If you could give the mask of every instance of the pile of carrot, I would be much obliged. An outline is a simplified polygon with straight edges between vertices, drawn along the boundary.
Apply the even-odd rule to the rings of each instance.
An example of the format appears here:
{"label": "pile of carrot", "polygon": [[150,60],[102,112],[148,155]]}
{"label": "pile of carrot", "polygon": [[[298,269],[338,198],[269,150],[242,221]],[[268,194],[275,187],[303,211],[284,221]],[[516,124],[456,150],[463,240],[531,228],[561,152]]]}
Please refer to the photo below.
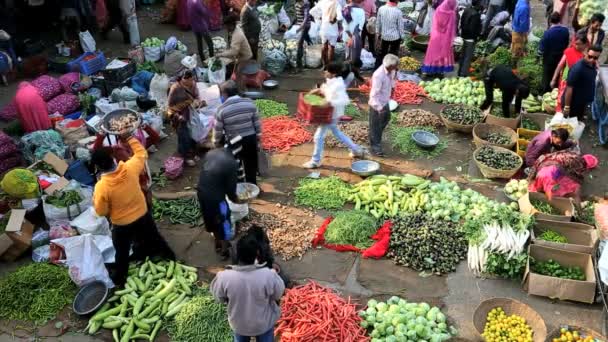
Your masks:
{"label": "pile of carrot", "polygon": [[[419,86],[415,83],[410,81],[396,81],[395,86],[392,93],[391,98],[400,104],[421,104],[423,100],[419,97],[426,97],[427,95],[423,88]],[[368,93],[371,91],[371,84],[369,81],[358,87],[361,92]]]}
{"label": "pile of carrot", "polygon": [[354,304],[337,295],[332,289],[321,286],[313,281],[305,285],[298,286],[286,291],[281,303],[281,318],[278,320],[274,335],[280,336],[282,342],[333,341],[366,342],[370,340],[366,335],[366,330],[360,326],[361,319]]}
{"label": "pile of carrot", "polygon": [[276,116],[261,120],[262,132],[262,136],[261,140],[263,149],[272,152],[287,152],[294,146],[308,142],[312,140],[312,134],[303,127],[301,123],[294,119],[286,116]]}

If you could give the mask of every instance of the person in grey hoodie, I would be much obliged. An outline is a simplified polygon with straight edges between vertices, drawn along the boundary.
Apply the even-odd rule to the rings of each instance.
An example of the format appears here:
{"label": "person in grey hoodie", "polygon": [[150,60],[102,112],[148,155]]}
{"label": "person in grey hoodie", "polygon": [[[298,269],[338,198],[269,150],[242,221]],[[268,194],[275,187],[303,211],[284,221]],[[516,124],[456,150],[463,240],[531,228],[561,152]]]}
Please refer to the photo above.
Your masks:
{"label": "person in grey hoodie", "polygon": [[257,342],[274,342],[274,326],[280,315],[280,309],[278,303],[285,289],[284,283],[275,270],[256,263],[256,259],[258,255],[258,241],[250,234],[240,239],[237,244],[237,256],[238,264],[230,269],[219,272],[211,283],[210,288],[212,293],[216,300],[228,304],[228,321],[234,333],[236,342],[249,342],[251,338],[255,337]]}

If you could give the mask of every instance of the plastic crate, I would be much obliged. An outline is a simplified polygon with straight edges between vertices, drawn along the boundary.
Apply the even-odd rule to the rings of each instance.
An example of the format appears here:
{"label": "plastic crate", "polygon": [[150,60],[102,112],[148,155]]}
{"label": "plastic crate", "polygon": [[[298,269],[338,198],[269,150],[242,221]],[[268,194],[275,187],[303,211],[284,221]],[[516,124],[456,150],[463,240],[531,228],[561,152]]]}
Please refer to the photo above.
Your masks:
{"label": "plastic crate", "polygon": [[128,64],[121,68],[113,69],[102,69],[101,73],[105,80],[111,82],[119,83],[123,82],[134,75],[136,74],[137,68],[136,64],[133,60],[126,58],[118,58],[121,60],[129,60]]}
{"label": "plastic crate", "polygon": [[522,148],[527,148],[527,146],[529,143],[529,141],[525,139],[518,139],[517,142],[516,147],[516,151],[519,156],[523,158],[524,158],[527,150]]}
{"label": "plastic crate", "polygon": [[[91,75],[98,72],[104,68],[106,64],[106,60],[103,52],[100,51],[96,53],[87,52],[82,55],[76,59],[68,63],[68,69],[71,71],[76,71],[86,75]],[[90,56],[95,56],[94,58],[87,60],[84,59]]]}
{"label": "plastic crate", "polygon": [[517,134],[519,139],[531,140],[539,134],[542,132],[540,131],[530,130],[522,128],[517,128]]}
{"label": "plastic crate", "polygon": [[331,105],[321,106],[315,106],[308,103],[304,100],[305,93],[300,93],[297,106],[297,118],[301,119],[309,124],[329,124],[332,122],[334,109]]}

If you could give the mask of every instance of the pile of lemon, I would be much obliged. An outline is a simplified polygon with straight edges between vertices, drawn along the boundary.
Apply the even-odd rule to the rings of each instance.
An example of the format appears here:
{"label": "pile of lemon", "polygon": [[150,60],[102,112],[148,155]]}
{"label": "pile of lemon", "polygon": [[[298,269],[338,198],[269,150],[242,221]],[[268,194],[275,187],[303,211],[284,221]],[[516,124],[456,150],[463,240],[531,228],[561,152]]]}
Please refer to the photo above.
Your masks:
{"label": "pile of lemon", "polygon": [[529,325],[527,324],[525,319],[517,315],[513,315],[507,316],[501,307],[495,307],[487,314],[487,319],[482,337],[488,342],[533,342],[533,332]]}
{"label": "pile of lemon", "polygon": [[569,329],[565,328],[561,328],[560,331],[561,334],[559,338],[553,338],[553,342],[570,342],[577,341],[588,342],[592,342],[594,341],[594,337],[589,335],[582,337],[579,332],[575,330],[571,331]]}

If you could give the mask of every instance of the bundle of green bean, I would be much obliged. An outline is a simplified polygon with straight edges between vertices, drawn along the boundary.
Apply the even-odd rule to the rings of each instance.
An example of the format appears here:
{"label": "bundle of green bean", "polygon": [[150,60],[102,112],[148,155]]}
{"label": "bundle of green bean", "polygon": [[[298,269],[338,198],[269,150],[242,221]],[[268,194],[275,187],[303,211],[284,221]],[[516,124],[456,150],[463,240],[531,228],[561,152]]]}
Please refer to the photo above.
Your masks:
{"label": "bundle of green bean", "polygon": [[258,111],[260,118],[265,118],[284,115],[288,115],[289,113],[287,104],[267,99],[258,99],[254,101]]}
{"label": "bundle of green bean", "polygon": [[223,342],[232,340],[232,332],[227,320],[227,314],[225,305],[216,302],[206,287],[201,287],[196,289],[192,298],[182,309],[167,326],[168,334],[172,341],[189,342],[197,342],[201,341],[214,342]]}
{"label": "bundle of green bean", "polygon": [[318,179],[312,179],[308,178],[301,180],[297,189],[296,187],[295,194],[296,204],[318,209],[338,209],[343,207],[349,194],[350,186],[346,183],[336,176],[335,176]]}
{"label": "bundle of green bean", "polygon": [[368,248],[373,244],[373,240],[369,237],[374,234],[378,228],[376,219],[370,215],[362,211],[344,211],[336,214],[334,218],[328,226],[325,232],[326,243],[342,245],[353,245],[359,248]]}
{"label": "bundle of green bean", "polygon": [[49,320],[53,319],[64,306],[71,303],[76,293],[77,288],[70,278],[67,269],[60,266],[43,263],[31,263],[17,269],[0,280],[0,319],[15,320],[32,322],[36,324],[43,324]]}
{"label": "bundle of green bean", "polygon": [[185,224],[194,226],[200,224],[201,213],[199,204],[196,198],[180,198],[182,199],[168,200],[161,200],[153,199],[153,216],[155,220],[161,220],[166,217],[168,217],[170,224]]}
{"label": "bundle of green bean", "polygon": [[89,321],[87,328],[89,334],[95,334],[100,328],[111,329],[114,342],[126,342],[132,340],[145,340],[154,341],[165,319],[169,319],[179,313],[189,301],[192,294],[192,288],[197,279],[197,272],[196,268],[180,264],[173,261],[163,261],[156,263],[146,260],[138,266],[134,264],[130,265],[128,278],[124,288],[116,292]]}

